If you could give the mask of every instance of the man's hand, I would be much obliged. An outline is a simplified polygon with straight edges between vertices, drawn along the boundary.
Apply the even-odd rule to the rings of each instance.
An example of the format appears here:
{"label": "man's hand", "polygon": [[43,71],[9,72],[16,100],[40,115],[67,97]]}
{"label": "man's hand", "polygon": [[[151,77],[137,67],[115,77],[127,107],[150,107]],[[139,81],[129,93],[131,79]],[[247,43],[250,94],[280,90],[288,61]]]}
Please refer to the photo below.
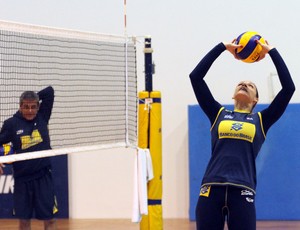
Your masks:
{"label": "man's hand", "polygon": [[0,174],[1,176],[4,172],[3,171],[4,166],[5,167],[1,162],[0,164]]}

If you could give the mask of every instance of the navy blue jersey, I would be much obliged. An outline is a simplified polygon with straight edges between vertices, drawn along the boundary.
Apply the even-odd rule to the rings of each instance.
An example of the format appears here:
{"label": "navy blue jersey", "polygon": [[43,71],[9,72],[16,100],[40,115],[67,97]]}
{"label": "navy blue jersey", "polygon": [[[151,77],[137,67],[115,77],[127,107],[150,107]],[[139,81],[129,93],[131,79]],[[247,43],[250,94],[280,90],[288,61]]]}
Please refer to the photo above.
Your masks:
{"label": "navy blue jersey", "polygon": [[269,128],[279,119],[285,110],[295,90],[295,87],[287,67],[275,47],[268,52],[276,68],[282,88],[268,107],[259,113],[252,114],[248,112],[240,111],[230,111],[223,109],[220,103],[215,100],[204,80],[206,74],[213,63],[226,48],[223,43],[220,43],[209,52],[199,63],[190,75],[191,82],[198,102],[200,106],[211,122],[212,154],[203,179],[203,184],[229,184],[248,188],[255,192],[256,186],[256,171],[255,160],[264,141]]}
{"label": "navy blue jersey", "polygon": [[[54,98],[54,92],[53,87],[49,86],[38,93],[40,101],[41,101],[39,110],[36,116],[33,120],[26,120],[18,110],[11,118],[4,121],[0,134],[0,144],[8,143],[11,142],[16,153],[16,154],[21,153],[37,151],[47,150],[51,149],[50,139],[49,134],[48,125],[52,110],[53,106]],[[44,170],[51,166],[49,158],[39,158],[30,160],[14,162],[13,165],[14,177],[16,178],[33,179],[40,176],[46,171]]]}
{"label": "navy blue jersey", "polygon": [[255,159],[265,139],[264,131],[261,125],[261,117],[260,113],[250,114],[246,112],[239,111],[231,111],[221,108],[216,120],[211,129],[212,155],[206,170],[203,180],[203,184],[229,184],[246,187],[252,190],[255,190],[256,180],[256,176]]}

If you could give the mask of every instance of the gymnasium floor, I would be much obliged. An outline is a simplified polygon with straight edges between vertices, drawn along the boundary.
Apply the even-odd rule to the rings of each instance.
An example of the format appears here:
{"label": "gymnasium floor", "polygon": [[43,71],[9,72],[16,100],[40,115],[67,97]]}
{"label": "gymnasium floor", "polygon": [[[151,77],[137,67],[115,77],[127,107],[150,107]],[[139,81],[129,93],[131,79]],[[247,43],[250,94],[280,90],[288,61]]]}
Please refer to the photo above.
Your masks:
{"label": "gymnasium floor", "polygon": [[[131,223],[131,221],[126,219],[125,220],[105,219],[59,219],[57,223],[57,230],[114,230],[138,230],[140,229],[138,224]],[[257,221],[257,230],[295,230],[300,229],[300,221]],[[164,230],[196,230],[195,223],[185,219],[165,219],[164,222]],[[17,220],[9,219],[0,219],[0,230],[14,230],[18,229],[18,224]],[[32,221],[32,230],[39,230],[43,229],[42,223],[38,221]]]}

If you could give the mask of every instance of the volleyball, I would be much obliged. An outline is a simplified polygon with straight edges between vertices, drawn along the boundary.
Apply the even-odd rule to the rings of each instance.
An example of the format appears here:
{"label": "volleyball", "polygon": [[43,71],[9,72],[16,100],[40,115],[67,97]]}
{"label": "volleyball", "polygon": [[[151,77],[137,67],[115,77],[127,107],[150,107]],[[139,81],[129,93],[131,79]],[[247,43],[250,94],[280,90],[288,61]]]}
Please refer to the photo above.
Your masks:
{"label": "volleyball", "polygon": [[265,43],[265,41],[263,37],[258,33],[253,31],[248,31],[239,35],[236,40],[235,43],[242,46],[241,48],[237,48],[235,52],[236,52],[237,57],[242,61],[248,63],[252,63],[257,61],[260,55],[260,53],[262,49],[261,45],[256,42],[256,40],[259,40],[260,42]]}

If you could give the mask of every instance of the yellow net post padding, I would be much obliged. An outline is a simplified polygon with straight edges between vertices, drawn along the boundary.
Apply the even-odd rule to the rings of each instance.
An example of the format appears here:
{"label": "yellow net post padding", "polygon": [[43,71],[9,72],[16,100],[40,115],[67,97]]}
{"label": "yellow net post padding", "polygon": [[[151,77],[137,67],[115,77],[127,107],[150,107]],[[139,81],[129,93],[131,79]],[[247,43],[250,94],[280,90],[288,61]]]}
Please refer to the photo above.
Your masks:
{"label": "yellow net post padding", "polygon": [[[145,98],[148,92],[142,92],[139,94],[140,98],[144,97],[142,101],[147,102],[148,99],[148,105],[141,103],[139,103],[139,122],[138,126],[139,128],[139,132],[138,139],[139,147],[143,148],[148,147],[150,150],[152,161],[154,177],[148,184],[148,215],[144,215],[140,224],[140,230],[163,230],[162,205],[162,134],[161,105],[161,93],[157,91],[153,91],[149,94],[150,98]],[[149,122],[149,126],[145,123]],[[146,142],[147,136],[148,138]]]}

